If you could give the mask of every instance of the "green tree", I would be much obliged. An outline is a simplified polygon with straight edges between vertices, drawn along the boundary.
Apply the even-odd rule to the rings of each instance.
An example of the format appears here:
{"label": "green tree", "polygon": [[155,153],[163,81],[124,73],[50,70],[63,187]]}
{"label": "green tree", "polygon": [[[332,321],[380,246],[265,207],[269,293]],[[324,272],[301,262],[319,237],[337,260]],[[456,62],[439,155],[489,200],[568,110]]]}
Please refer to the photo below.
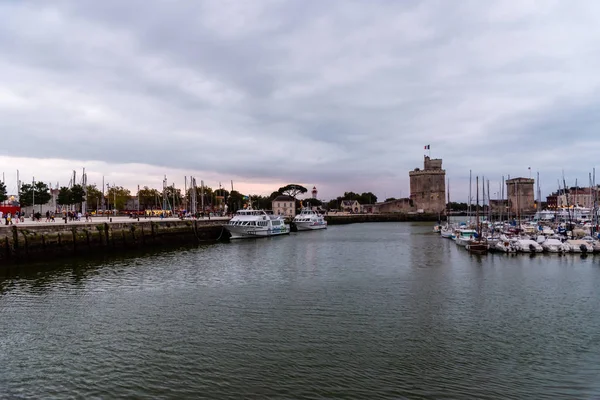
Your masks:
{"label": "green tree", "polygon": [[160,192],[156,189],[151,189],[147,186],[144,186],[138,193],[140,204],[140,209],[151,209],[157,205],[162,204],[162,196]]}
{"label": "green tree", "polygon": [[57,203],[62,206],[65,206],[73,204],[72,201],[73,198],[71,190],[67,187],[62,186],[64,187],[60,187],[59,192],[57,198]]}
{"label": "green tree", "polygon": [[0,182],[0,202],[3,202],[7,200],[8,198],[7,193],[6,186],[4,182]]}
{"label": "green tree", "polygon": [[358,200],[360,204],[373,204],[377,202],[377,196],[375,195],[371,192],[364,192],[359,196]]}
{"label": "green tree", "polygon": [[87,195],[87,204],[89,209],[98,209],[102,207],[102,192],[94,185],[87,185],[86,189]]}
{"label": "green tree", "polygon": [[52,197],[50,191],[48,187],[45,183],[41,182],[35,182],[35,184],[23,184],[19,191],[19,202],[21,206],[30,206],[35,204],[40,205],[48,203]]}
{"label": "green tree", "polygon": [[[211,187],[204,186],[203,191],[201,186],[195,186],[196,196],[196,209],[201,211],[202,203],[202,199],[204,195],[204,207],[212,207],[216,201],[215,197],[217,193]],[[191,207],[190,202],[192,198],[192,195],[194,188],[189,188],[186,195],[187,203],[187,207]],[[228,194],[227,190],[221,189],[222,193]]]}
{"label": "green tree", "polygon": [[288,184],[288,185],[281,187],[278,189],[278,193],[291,196],[295,199],[299,194],[303,194],[307,192],[307,188],[297,184]]}
{"label": "green tree", "polygon": [[222,189],[216,189],[214,192],[215,196],[220,196],[224,197],[224,201],[227,202],[229,196],[229,192],[225,189],[221,188]]}
{"label": "green tree", "polygon": [[202,204],[202,196],[204,196],[204,203],[205,207],[211,207],[215,204],[214,193],[212,188],[205,186],[202,192],[202,188],[198,188],[199,192],[197,197],[200,205]]}
{"label": "green tree", "polygon": [[230,192],[230,193],[228,201],[229,207],[229,211],[234,212],[235,212],[239,209],[242,208],[244,200],[243,195],[237,191],[234,190]]}
{"label": "green tree", "polygon": [[[308,198],[306,199],[302,199],[302,206],[305,207],[309,206],[312,207],[319,207],[323,205],[323,202],[320,200],[312,198]],[[298,208],[300,208],[300,206],[298,203]]]}
{"label": "green tree", "polygon": [[330,200],[326,205],[325,207],[329,210],[338,210],[341,203],[342,198],[340,197],[338,197],[338,198]]}
{"label": "green tree", "polygon": [[[124,188],[121,186],[113,186],[108,189],[107,196],[108,203],[109,205],[109,209],[123,210],[127,202],[131,196],[129,189]],[[112,204],[112,208],[110,207]]]}
{"label": "green tree", "polygon": [[[447,205],[450,211],[467,211],[468,209],[468,205],[467,203],[463,203],[451,202],[447,204]],[[475,205],[474,206],[473,204],[472,209],[475,210]]]}
{"label": "green tree", "polygon": [[272,209],[272,201],[269,197],[257,195],[252,195],[254,196],[250,196],[250,198],[252,202],[252,206],[257,209],[269,210]]}
{"label": "green tree", "polygon": [[79,205],[79,209],[80,211],[82,207],[82,203],[86,200],[86,195],[85,190],[82,185],[76,184],[71,189],[71,204],[77,204]]}
{"label": "green tree", "polygon": [[397,199],[393,197],[389,197],[391,198],[387,198],[386,197],[385,202],[395,201]]}
{"label": "green tree", "polygon": [[[181,189],[178,189],[173,186],[169,186],[165,187],[164,192],[166,199],[166,209],[174,209],[179,208],[182,204],[182,198]],[[161,193],[161,205],[163,198]]]}

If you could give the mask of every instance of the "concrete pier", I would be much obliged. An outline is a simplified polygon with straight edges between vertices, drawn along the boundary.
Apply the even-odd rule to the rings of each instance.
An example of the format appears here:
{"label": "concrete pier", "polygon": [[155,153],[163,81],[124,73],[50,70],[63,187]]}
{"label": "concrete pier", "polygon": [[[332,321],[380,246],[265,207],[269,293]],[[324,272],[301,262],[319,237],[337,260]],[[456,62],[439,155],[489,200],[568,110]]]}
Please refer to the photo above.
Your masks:
{"label": "concrete pier", "polygon": [[157,218],[142,220],[119,217],[112,219],[96,218],[91,222],[77,222],[58,220],[53,223],[27,221],[22,223],[0,226],[0,265],[19,262],[61,257],[98,251],[122,251],[133,248],[149,246],[156,247],[165,244],[188,244],[212,242],[228,238],[228,233],[223,227],[229,218],[217,218],[193,220],[161,219]]}

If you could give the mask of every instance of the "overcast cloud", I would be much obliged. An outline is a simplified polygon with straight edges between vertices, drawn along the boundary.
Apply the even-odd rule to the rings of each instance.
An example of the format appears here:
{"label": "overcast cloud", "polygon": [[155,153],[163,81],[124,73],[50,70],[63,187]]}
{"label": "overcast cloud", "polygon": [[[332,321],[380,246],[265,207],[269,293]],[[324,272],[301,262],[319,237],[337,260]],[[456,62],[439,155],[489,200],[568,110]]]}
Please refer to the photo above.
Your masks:
{"label": "overcast cloud", "polygon": [[600,154],[600,2],[590,1],[322,1],[134,1],[108,0],[36,2],[0,0],[0,170],[5,172],[8,189],[14,191],[16,168],[23,179],[68,184],[70,170],[86,167],[90,182],[108,182],[135,188],[137,184],[161,187],[163,174],[182,187],[184,175],[194,175],[211,186],[234,184],[241,192],[267,194],[288,182],[317,186],[326,200],[347,191],[374,191],[380,198],[408,196],[408,170],[422,166],[423,146],[430,143],[432,157],[442,157],[456,199],[465,201],[469,169],[492,180],[491,191],[496,192],[502,175],[523,176],[539,171],[544,194],[555,188],[564,168],[568,183],[585,183]]}

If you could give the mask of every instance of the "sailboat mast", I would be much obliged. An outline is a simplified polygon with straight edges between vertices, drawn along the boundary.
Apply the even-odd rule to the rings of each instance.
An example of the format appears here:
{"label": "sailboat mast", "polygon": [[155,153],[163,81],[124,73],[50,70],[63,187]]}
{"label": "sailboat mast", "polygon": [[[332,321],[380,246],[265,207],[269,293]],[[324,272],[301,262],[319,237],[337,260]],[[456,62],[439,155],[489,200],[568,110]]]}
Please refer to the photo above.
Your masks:
{"label": "sailboat mast", "polygon": [[490,221],[491,223],[492,217],[491,213],[490,200],[490,182],[488,179],[487,183],[488,201],[488,221]]}
{"label": "sailboat mast", "polygon": [[597,208],[598,194],[598,188],[596,187],[595,172],[595,168],[593,168],[593,180],[594,200],[594,205],[593,209],[594,213],[594,217],[595,225],[598,225],[598,212]]}
{"label": "sailboat mast", "polygon": [[485,176],[482,176],[482,213],[484,218],[485,216],[485,203],[486,199],[485,188]]}
{"label": "sailboat mast", "polygon": [[469,174],[469,188],[468,215],[469,221],[470,223],[471,212],[472,194],[472,172],[470,169]]}
{"label": "sailboat mast", "polygon": [[505,185],[504,180],[504,176],[502,176],[501,188],[500,189],[501,198],[500,217],[500,221],[503,221],[504,207],[505,209],[504,200],[504,187]]}
{"label": "sailboat mast", "polygon": [[479,188],[478,181],[479,183],[478,176],[476,178],[476,227],[477,234],[479,239],[480,239],[481,235],[480,229],[479,212]]}
{"label": "sailboat mast", "polygon": [[447,225],[449,224],[449,220],[450,204],[450,188],[449,177],[447,180],[448,191],[447,194],[447,204],[446,211]]}

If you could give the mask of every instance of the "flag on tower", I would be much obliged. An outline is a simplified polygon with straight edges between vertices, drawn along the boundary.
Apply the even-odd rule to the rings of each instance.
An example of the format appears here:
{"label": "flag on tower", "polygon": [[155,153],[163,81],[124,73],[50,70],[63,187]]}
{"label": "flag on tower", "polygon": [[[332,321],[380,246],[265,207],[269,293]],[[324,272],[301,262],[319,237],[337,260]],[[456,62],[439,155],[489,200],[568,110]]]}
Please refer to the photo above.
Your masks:
{"label": "flag on tower", "polygon": [[430,144],[426,145],[425,144],[424,149],[429,150],[430,149],[430,145],[428,145]]}

